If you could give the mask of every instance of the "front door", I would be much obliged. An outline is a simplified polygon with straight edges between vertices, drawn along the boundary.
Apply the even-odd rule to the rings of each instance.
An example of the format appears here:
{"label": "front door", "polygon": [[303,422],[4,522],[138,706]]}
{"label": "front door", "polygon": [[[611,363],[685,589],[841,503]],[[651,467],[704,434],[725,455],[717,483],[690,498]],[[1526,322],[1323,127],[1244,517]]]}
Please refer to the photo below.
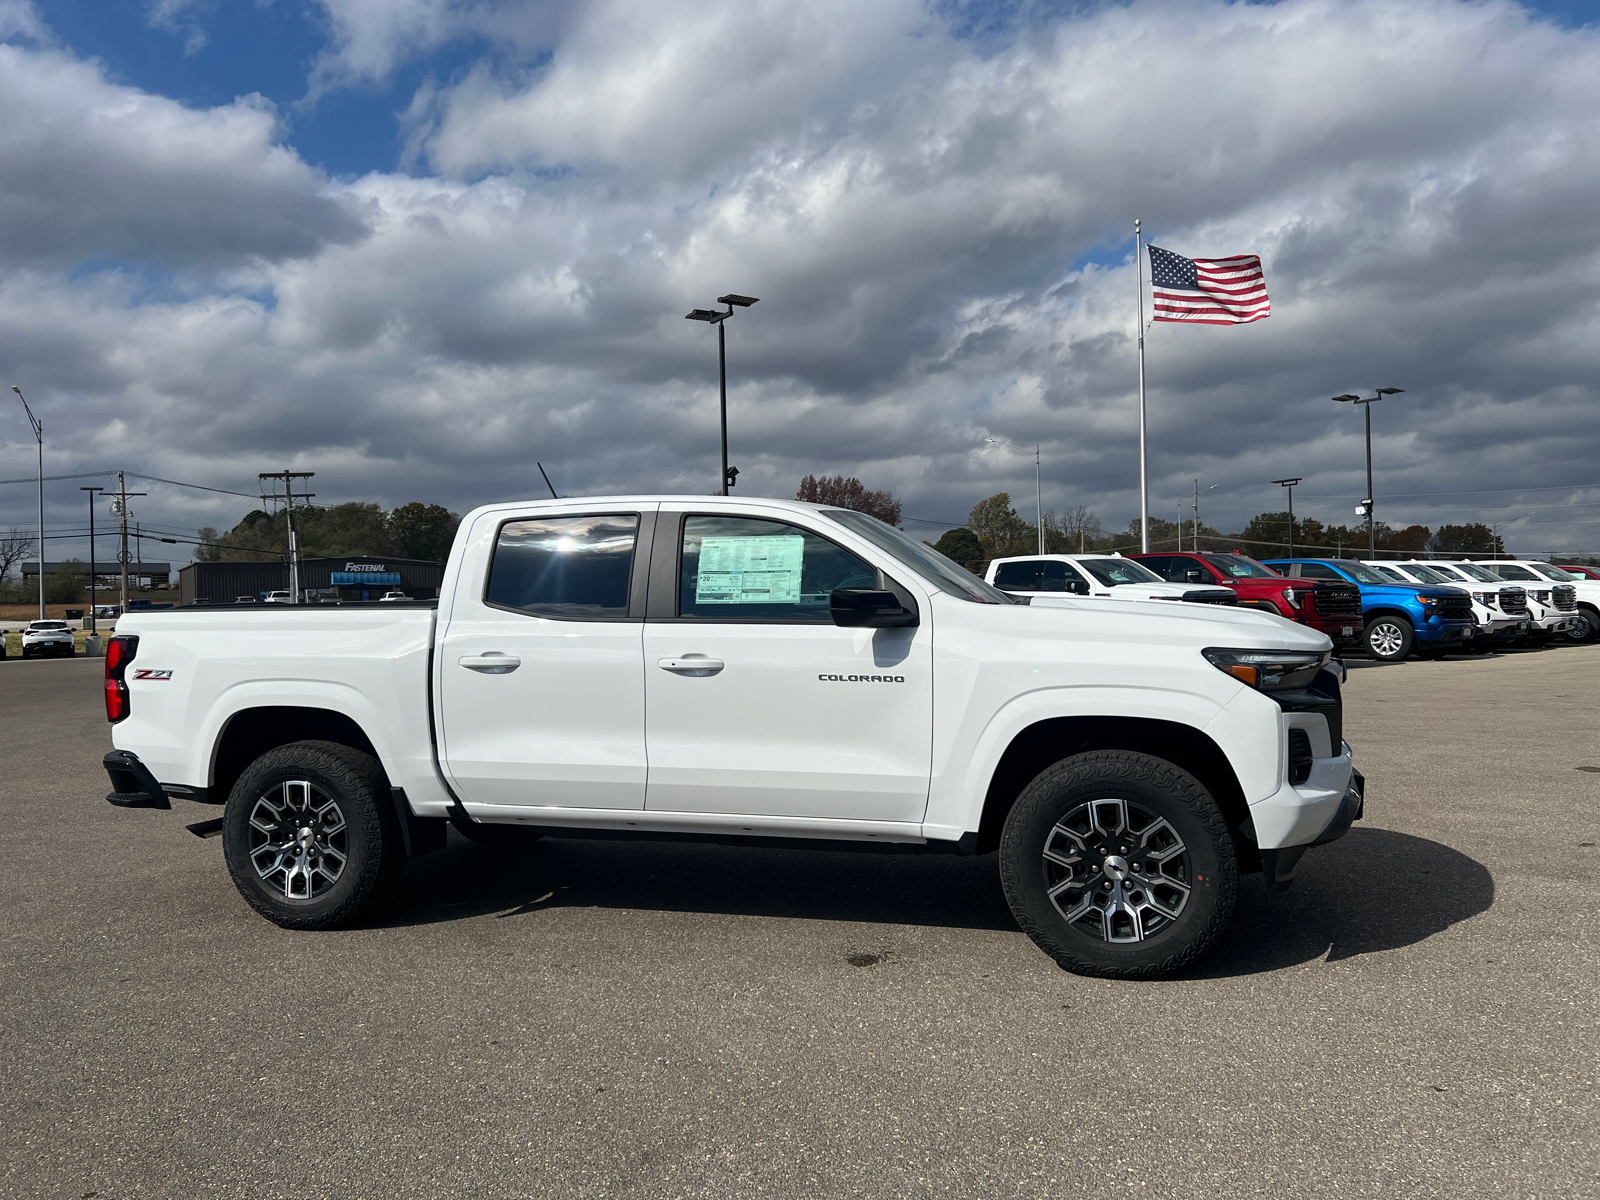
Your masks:
{"label": "front door", "polygon": [[650,769],[646,808],[665,811],[919,823],[924,818],[930,775],[932,719],[931,636],[925,605],[922,626],[896,629],[842,628],[832,624],[828,596],[837,587],[878,587],[885,579],[874,566],[822,533],[786,520],[662,511],[655,570],[672,577],[669,587],[654,586],[644,636],[646,720]]}
{"label": "front door", "polygon": [[645,795],[644,688],[641,640],[647,548],[639,542],[653,515],[636,505],[616,512],[594,503],[573,511],[483,515],[469,537],[452,611],[436,647],[441,761],[458,795],[468,805],[641,810]]}

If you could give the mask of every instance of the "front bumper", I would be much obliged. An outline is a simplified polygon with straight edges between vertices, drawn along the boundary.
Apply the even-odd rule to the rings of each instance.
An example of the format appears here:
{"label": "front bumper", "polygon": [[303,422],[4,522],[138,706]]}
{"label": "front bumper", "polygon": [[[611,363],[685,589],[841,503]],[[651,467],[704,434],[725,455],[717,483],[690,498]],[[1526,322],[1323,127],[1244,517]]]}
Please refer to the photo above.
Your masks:
{"label": "front bumper", "polygon": [[[1345,790],[1334,806],[1330,820],[1312,840],[1297,844],[1272,847],[1261,846],[1260,853],[1265,885],[1269,893],[1283,892],[1292,884],[1298,863],[1308,849],[1335,841],[1344,836],[1354,821],[1362,819],[1364,814],[1365,780],[1361,772],[1351,767]],[[1347,759],[1351,753],[1347,743],[1342,748]]]}
{"label": "front bumper", "polygon": [[1467,621],[1454,621],[1448,622],[1431,620],[1414,626],[1415,638],[1420,643],[1435,644],[1450,644],[1472,640],[1477,632],[1475,623]]}

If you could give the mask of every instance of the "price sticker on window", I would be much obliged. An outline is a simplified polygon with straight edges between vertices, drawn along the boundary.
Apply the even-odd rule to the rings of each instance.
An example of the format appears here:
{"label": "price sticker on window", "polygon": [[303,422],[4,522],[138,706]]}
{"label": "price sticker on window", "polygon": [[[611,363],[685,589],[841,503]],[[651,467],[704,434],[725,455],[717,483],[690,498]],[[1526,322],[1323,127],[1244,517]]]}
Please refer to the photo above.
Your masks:
{"label": "price sticker on window", "polygon": [[735,536],[731,537],[707,537],[701,540],[696,587],[696,604],[797,604],[800,600],[804,546],[804,538],[800,536]]}

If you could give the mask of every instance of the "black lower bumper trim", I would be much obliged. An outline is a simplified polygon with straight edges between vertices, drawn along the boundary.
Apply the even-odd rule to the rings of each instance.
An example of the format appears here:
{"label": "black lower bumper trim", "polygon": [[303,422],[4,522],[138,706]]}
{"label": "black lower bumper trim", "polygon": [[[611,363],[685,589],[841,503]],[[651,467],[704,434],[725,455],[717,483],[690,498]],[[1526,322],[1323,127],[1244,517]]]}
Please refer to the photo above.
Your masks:
{"label": "black lower bumper trim", "polygon": [[1321,834],[1310,844],[1273,849],[1261,849],[1260,853],[1267,892],[1273,894],[1284,892],[1292,885],[1298,864],[1308,849],[1330,843],[1344,836],[1354,821],[1361,819],[1364,814],[1364,777],[1360,771],[1353,769],[1350,784],[1333,819]]}
{"label": "black lower bumper trim", "polygon": [[165,809],[170,810],[171,804],[167,794],[138,756],[129,751],[114,750],[104,755],[103,764],[109,775],[112,790],[106,797],[107,801],[119,807]]}

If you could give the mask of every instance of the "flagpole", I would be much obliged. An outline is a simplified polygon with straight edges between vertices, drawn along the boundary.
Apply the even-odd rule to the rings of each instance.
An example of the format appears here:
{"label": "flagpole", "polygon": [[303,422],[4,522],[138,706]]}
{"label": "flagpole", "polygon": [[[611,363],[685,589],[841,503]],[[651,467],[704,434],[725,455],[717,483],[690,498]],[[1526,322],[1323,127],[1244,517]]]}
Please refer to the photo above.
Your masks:
{"label": "flagpole", "polygon": [[1138,326],[1139,456],[1141,501],[1140,519],[1142,552],[1149,553],[1148,477],[1147,471],[1145,371],[1145,331],[1143,317],[1142,263],[1142,221],[1135,219],[1136,245],[1135,261]]}

